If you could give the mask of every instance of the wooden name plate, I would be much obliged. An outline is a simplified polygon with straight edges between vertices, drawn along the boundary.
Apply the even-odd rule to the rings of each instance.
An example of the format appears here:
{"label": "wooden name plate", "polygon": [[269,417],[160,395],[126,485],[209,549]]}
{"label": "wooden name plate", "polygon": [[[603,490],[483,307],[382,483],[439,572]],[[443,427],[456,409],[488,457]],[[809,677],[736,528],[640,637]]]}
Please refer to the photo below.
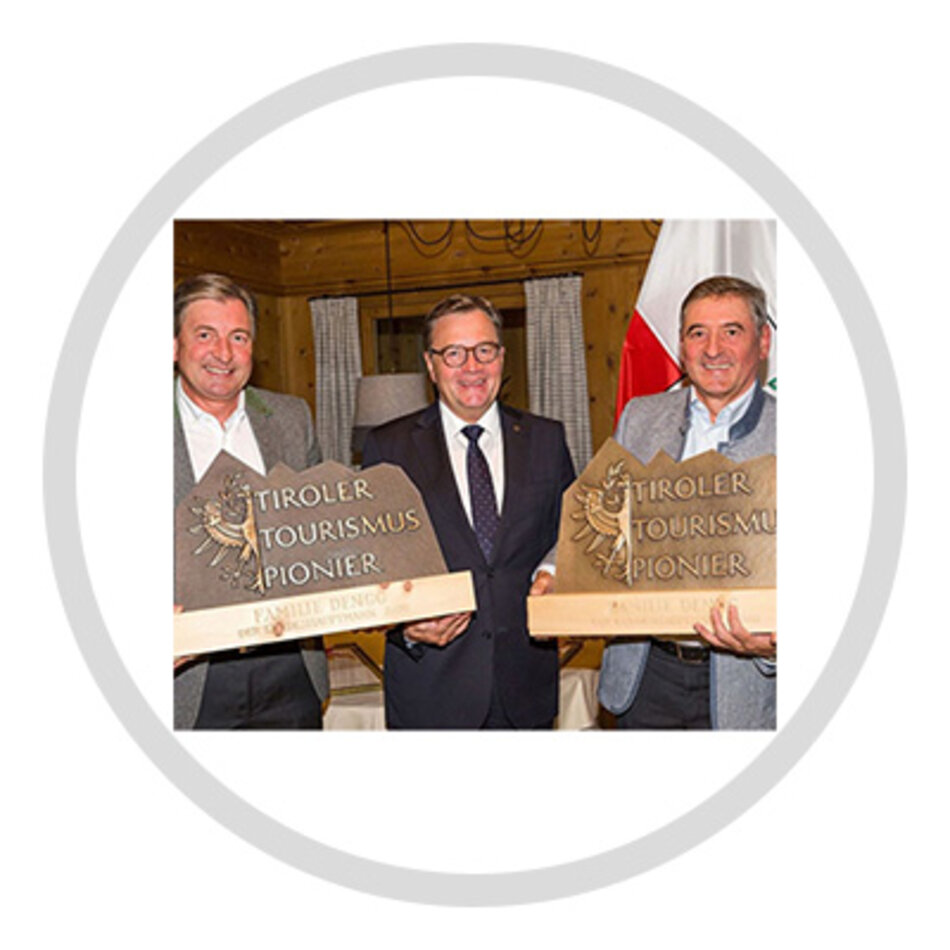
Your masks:
{"label": "wooden name plate", "polygon": [[299,473],[279,464],[265,478],[222,451],[196,487],[177,507],[175,522],[175,602],[185,611],[175,615],[175,656],[186,655],[343,631],[378,627],[433,616],[474,610],[475,600],[470,574],[449,574],[423,500],[409,478],[395,465],[381,465],[357,473],[336,462],[327,462]]}
{"label": "wooden name plate", "polygon": [[728,591],[702,590],[683,592],[582,593],[549,595],[529,598],[527,603],[529,630],[536,637],[576,636],[657,635],[697,637],[692,625],[699,621],[709,628],[710,609],[717,607],[725,618],[728,605],[737,605],[744,628],[755,634],[776,631],[776,589],[737,589]]}
{"label": "wooden name plate", "polygon": [[469,571],[413,579],[392,584],[357,587],[192,611],[175,615],[174,656],[204,653],[361,629],[383,627],[419,619],[476,609],[474,591]]}
{"label": "wooden name plate", "polygon": [[662,452],[645,466],[610,438],[564,495],[557,549],[557,593],[528,599],[529,630],[535,636],[608,636],[623,634],[696,636],[693,626],[698,622],[709,626],[711,609],[736,604],[744,626],[755,633],[776,630],[776,522],[774,454],[738,464],[711,450],[679,464]]}

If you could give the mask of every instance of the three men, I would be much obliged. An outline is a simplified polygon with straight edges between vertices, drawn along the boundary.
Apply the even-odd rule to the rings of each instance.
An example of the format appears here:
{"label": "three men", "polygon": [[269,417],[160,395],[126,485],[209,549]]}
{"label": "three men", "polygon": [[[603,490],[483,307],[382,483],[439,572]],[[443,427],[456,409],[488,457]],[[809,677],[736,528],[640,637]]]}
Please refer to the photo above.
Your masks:
{"label": "three men", "polygon": [[[174,361],[176,365],[174,440],[175,506],[192,490],[222,448],[262,475],[280,460],[298,471],[319,463],[321,455],[314,436],[310,411],[304,400],[247,386],[252,372],[257,309],[253,295],[224,276],[208,274],[182,281],[176,289],[174,303]],[[206,657],[185,657],[176,662],[174,685],[175,728],[322,728],[322,701],[329,691],[325,653],[317,640],[244,651],[226,651]]]}
{"label": "three men", "polygon": [[[761,389],[758,372],[768,355],[771,339],[764,292],[756,286],[734,277],[712,277],[693,287],[680,309],[680,356],[691,385],[687,389],[631,400],[624,409],[614,438],[644,464],[662,449],[675,459],[686,459],[713,448],[735,462],[775,453],[776,400]],[[734,607],[725,619],[713,610],[709,625],[696,624],[697,641],[690,643],[662,639],[618,640],[607,646],[601,668],[599,694],[601,704],[616,715],[618,728],[689,728],[760,729],[775,728],[776,666],[776,634],[749,634]]]}
{"label": "three men", "polygon": [[422,493],[449,571],[470,570],[475,581],[477,611],[409,624],[388,634],[384,670],[387,727],[392,728],[549,728],[553,723],[558,707],[558,659],[556,643],[532,641],[527,631],[525,600],[531,589],[539,592],[548,586],[550,575],[536,571],[556,541],[562,494],[575,476],[561,424],[499,404],[504,359],[500,315],[485,298],[455,295],[434,306],[426,318],[424,336],[425,362],[439,399],[426,409],[371,431],[363,448],[364,466],[387,461],[401,466]]}
{"label": "three men", "polygon": [[[500,315],[485,298],[455,295],[436,305],[425,319],[424,359],[439,399],[426,409],[373,430],[364,445],[363,463],[391,462],[400,466],[421,491],[450,571],[471,570],[476,588],[477,611],[407,624],[388,633],[384,673],[388,728],[544,728],[552,726],[558,703],[557,645],[528,637],[525,597],[551,589],[551,577],[542,568],[556,540],[562,494],[575,476],[560,424],[499,404],[504,361]],[[205,275],[180,284],[175,294],[175,501],[185,497],[222,448],[263,474],[279,460],[300,470],[320,461],[308,408],[302,400],[249,388],[256,309],[253,297],[225,277]],[[660,449],[681,460],[713,448],[736,462],[775,452],[775,400],[760,387],[757,376],[772,343],[762,290],[734,277],[713,277],[693,287],[681,308],[681,356],[691,384],[688,389],[630,401],[615,432],[618,441],[646,464]],[[598,695],[622,728],[775,728],[776,636],[747,633],[734,609],[724,618],[714,611],[692,644],[658,638],[617,640],[606,648]],[[328,691],[324,653],[310,640],[276,647],[193,658],[175,668],[175,723],[177,728],[320,728],[322,702]]]}

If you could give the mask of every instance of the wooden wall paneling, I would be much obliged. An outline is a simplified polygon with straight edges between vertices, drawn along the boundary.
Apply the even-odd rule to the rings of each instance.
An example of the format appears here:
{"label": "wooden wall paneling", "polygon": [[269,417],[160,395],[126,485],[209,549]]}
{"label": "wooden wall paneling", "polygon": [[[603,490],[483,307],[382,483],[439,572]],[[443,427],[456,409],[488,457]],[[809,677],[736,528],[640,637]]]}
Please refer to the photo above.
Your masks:
{"label": "wooden wall paneling", "polygon": [[310,296],[351,294],[360,291],[386,289],[386,273],[384,235],[381,221],[348,221],[330,223],[317,230],[295,234],[280,241],[279,266],[281,283],[286,293]]}
{"label": "wooden wall paneling", "polygon": [[284,365],[284,391],[306,399],[313,410],[315,406],[316,385],[315,380],[315,361],[312,322],[308,298],[301,296],[286,296],[279,299],[282,358]]}
{"label": "wooden wall paneling", "polygon": [[645,271],[646,261],[620,266],[589,270],[584,276],[582,293],[592,441],[594,452],[613,433],[616,396],[619,374],[620,355],[630,316],[633,311]]}
{"label": "wooden wall paneling", "polygon": [[369,300],[360,300],[359,305],[361,351],[362,370],[363,375],[372,375],[378,372],[377,334],[376,321],[385,318],[386,314],[371,304]]}
{"label": "wooden wall paneling", "polygon": [[505,325],[503,332],[503,340],[505,348],[505,363],[501,393],[501,398],[510,405],[527,410],[530,408],[527,368],[526,335],[524,323],[517,325]]}
{"label": "wooden wall paneling", "polygon": [[[655,240],[655,223],[638,221],[612,221],[584,223],[580,221],[544,221],[535,239],[521,248],[504,241],[505,227],[501,221],[473,221],[470,231],[462,220],[452,223],[451,239],[438,243],[439,236],[446,233],[447,221],[430,220],[392,223],[390,229],[392,286],[397,290],[423,285],[468,284],[508,278],[518,281],[531,276],[549,276],[596,263],[648,258]],[[296,233],[280,242],[280,279],[285,293],[330,294],[378,292],[386,290],[386,266],[384,233],[381,221],[328,222],[318,230]],[[529,231],[537,222],[524,223]]]}
{"label": "wooden wall paneling", "polygon": [[244,229],[237,223],[228,221],[202,220],[176,220],[174,224],[174,265],[176,282],[184,277],[210,272],[224,274],[257,293],[280,293],[282,288],[279,271],[279,243],[275,238]]}
{"label": "wooden wall paneling", "polygon": [[270,294],[256,293],[256,297],[259,311],[254,346],[254,368],[251,382],[257,386],[273,390],[282,391],[284,382],[284,365],[281,342],[282,322],[279,310],[279,298]]}
{"label": "wooden wall paneling", "polygon": [[[578,269],[589,263],[602,262],[619,257],[636,257],[651,251],[655,238],[637,221],[603,222],[594,238],[581,221],[546,220],[534,231],[537,222],[524,222],[525,234],[535,233],[535,237],[520,246],[505,237],[506,223],[497,221],[454,222],[450,241],[429,248],[421,240],[434,240],[446,231],[448,221],[399,223],[390,230],[395,287],[427,279],[432,283],[471,283],[508,278],[518,281],[534,276],[550,276]],[[493,289],[483,288],[483,293],[490,297]],[[514,223],[508,222],[509,232]]]}
{"label": "wooden wall paneling", "polygon": [[[292,222],[177,221],[175,225],[175,266],[177,275],[215,269],[248,283],[258,291],[293,296],[379,292],[387,289],[384,233],[381,221],[315,222],[310,230]],[[473,237],[463,221],[453,222],[451,241],[431,247],[421,243],[445,232],[448,221],[410,222],[393,222],[390,228],[393,287],[398,290],[419,286],[456,285],[510,279],[517,282],[531,276],[547,276],[596,265],[628,263],[649,257],[656,237],[657,222],[631,221],[544,221],[534,241],[519,249],[503,240],[505,222],[477,221],[469,223],[480,237]]]}

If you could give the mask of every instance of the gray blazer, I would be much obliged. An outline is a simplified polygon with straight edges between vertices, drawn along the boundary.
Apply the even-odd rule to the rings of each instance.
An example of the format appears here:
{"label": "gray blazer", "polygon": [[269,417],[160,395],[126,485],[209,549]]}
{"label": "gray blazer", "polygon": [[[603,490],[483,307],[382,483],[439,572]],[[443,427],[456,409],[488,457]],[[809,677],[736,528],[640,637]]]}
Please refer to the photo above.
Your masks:
{"label": "gray blazer", "polygon": [[[321,452],[314,435],[311,413],[307,403],[299,398],[248,386],[245,390],[245,408],[267,471],[281,461],[297,471],[308,468],[321,462]],[[179,729],[193,728],[198,715],[208,670],[207,661],[198,661],[187,666],[174,676],[174,728]],[[178,413],[176,399],[174,418],[174,507],[194,488],[195,481],[182,426]],[[320,639],[301,640],[301,653],[306,668],[321,701],[330,694],[326,657]]]}
{"label": "gray blazer", "polygon": [[[713,652],[710,667],[710,699],[713,729],[774,729],[776,724],[776,664],[757,658],[741,657],[729,653]],[[689,388],[673,392],[633,399],[625,407],[614,438],[642,463],[647,464],[661,449],[677,460],[681,457],[689,424]],[[601,704],[614,714],[628,709],[636,695],[643,675],[649,644],[647,639],[625,639],[610,643],[605,651],[599,679],[598,693]],[[776,400],[757,385],[746,414],[731,427],[728,440],[718,446],[718,452],[734,461],[744,461],[776,452]]]}

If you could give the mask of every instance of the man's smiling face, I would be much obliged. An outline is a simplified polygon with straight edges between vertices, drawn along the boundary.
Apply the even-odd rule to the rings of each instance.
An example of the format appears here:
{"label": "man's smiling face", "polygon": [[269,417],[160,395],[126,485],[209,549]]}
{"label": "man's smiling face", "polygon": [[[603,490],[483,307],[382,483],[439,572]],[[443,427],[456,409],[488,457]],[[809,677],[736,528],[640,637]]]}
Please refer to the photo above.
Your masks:
{"label": "man's smiling face", "polygon": [[[440,356],[425,352],[425,359],[431,380],[448,408],[460,418],[470,423],[477,421],[494,402],[500,389],[504,362],[504,348],[494,361],[489,363],[478,363],[473,353],[469,352],[463,365],[456,368],[446,366]],[[472,347],[485,342],[500,342],[494,325],[485,313],[475,309],[440,316],[431,327],[430,349],[440,350],[453,345]]]}
{"label": "man's smiling face", "polygon": [[767,324],[757,331],[754,316],[746,299],[735,295],[700,298],[689,304],[685,312],[681,334],[681,359],[691,382],[713,419],[721,409],[748,389],[754,382],[760,365],[768,356],[772,332]]}
{"label": "man's smiling face", "polygon": [[251,320],[244,303],[236,299],[223,300],[201,299],[190,304],[183,313],[179,335],[174,340],[174,357],[185,393],[202,409],[218,418],[223,423],[237,407],[239,395],[251,376],[253,346]]}

